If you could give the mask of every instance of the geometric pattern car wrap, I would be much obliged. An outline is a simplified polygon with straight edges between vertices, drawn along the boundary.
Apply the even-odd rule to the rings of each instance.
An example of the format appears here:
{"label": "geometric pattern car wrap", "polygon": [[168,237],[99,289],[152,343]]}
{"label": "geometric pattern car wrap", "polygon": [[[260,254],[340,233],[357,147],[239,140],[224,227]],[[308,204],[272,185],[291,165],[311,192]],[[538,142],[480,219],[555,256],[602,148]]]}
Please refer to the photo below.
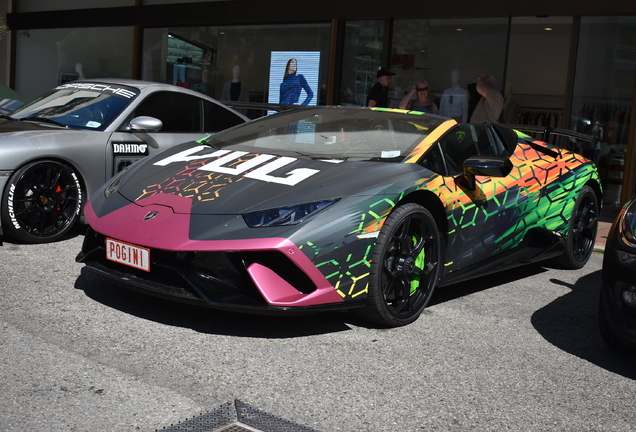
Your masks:
{"label": "geometric pattern car wrap", "polygon": [[[371,272],[381,231],[397,207],[415,208],[404,203],[422,203],[437,222],[441,240],[439,285],[445,285],[512,265],[558,255],[564,245],[578,197],[585,185],[592,185],[595,193],[600,196],[600,181],[595,165],[581,156],[508,130],[509,158],[500,157],[512,169],[499,174],[475,175],[474,189],[461,180],[466,177],[433,172],[426,158],[444,154],[443,141],[462,126],[451,120],[426,115],[420,122],[407,114],[381,113],[380,117],[367,110],[347,109],[332,111],[352,124],[358,122],[374,134],[369,119],[393,119],[395,123],[418,128],[408,152],[396,154],[385,143],[393,138],[386,129],[379,140],[383,154],[375,160],[318,153],[316,157],[302,153],[302,148],[282,149],[244,144],[242,133],[277,137],[267,119],[256,121],[198,143],[184,143],[131,166],[121,177],[106,185],[91,198],[84,211],[94,233],[77,259],[127,285],[132,271],[137,279],[158,282],[155,275],[148,275],[108,260],[99,244],[105,237],[151,250],[151,255],[165,260],[166,267],[183,268],[183,280],[198,263],[180,263],[189,256],[211,256],[228,264],[232,278],[224,287],[236,285],[247,303],[232,303],[233,308],[313,308],[362,303],[373,294]],[[284,213],[285,209],[328,201],[328,206],[297,223],[260,226],[249,223],[252,214]],[[330,118],[331,108],[313,108],[305,116]],[[223,272],[204,275],[203,286],[225,276]],[[326,132],[320,139],[336,147],[338,136]],[[220,300],[209,299],[214,307],[225,307],[226,290]],[[263,298],[254,301],[251,290],[257,290]],[[146,222],[145,217],[157,212],[161,215]],[[215,287],[209,289],[210,296],[216,295]]]}
{"label": "geometric pattern car wrap", "polygon": [[[598,180],[597,170],[580,155],[560,150],[556,158],[534,148],[529,144],[519,144],[513,157],[515,169],[505,178],[478,178],[476,191],[465,190],[451,178],[432,173],[414,183],[394,184],[376,193],[383,199],[365,198],[347,211],[358,221],[356,229],[342,236],[339,243],[334,243],[330,235],[326,243],[306,240],[297,246],[311,261],[345,300],[358,298],[367,292],[371,260],[377,234],[392,209],[407,195],[417,190],[427,190],[437,195],[446,208],[448,228],[448,251],[444,268],[446,273],[451,273],[459,266],[464,267],[487,256],[500,254],[516,246],[531,229],[539,228],[564,235],[568,227],[569,217],[581,187],[592,179]],[[244,181],[246,177],[200,170],[221,156],[188,161],[174,176],[144,187],[136,201],[161,193],[191,198],[193,214],[198,204],[223,198],[224,188],[233,183]],[[233,168],[261,156],[257,154],[244,154],[228,164],[228,168]]]}
{"label": "geometric pattern car wrap", "polygon": [[[477,180],[477,188],[475,192],[464,190],[451,179],[434,174],[420,184],[402,192],[395,200],[385,199],[370,203],[366,212],[360,212],[360,226],[353,234],[375,232],[379,231],[385,218],[402,198],[415,190],[427,190],[436,194],[445,205],[448,225],[448,251],[445,264],[445,273],[450,273],[458,268],[470,265],[472,261],[483,260],[485,255],[497,255],[513,248],[534,228],[539,228],[562,235],[566,234],[574,205],[581,188],[592,180],[601,185],[595,166],[576,153],[561,152],[555,167],[553,158],[523,143],[512,157],[527,162],[504,178]],[[334,249],[345,245],[318,245],[311,243],[307,245],[315,253],[310,257],[344,298],[353,298],[367,292],[368,284],[365,280],[369,275],[374,242],[364,242],[350,251],[344,264],[331,259],[318,262],[317,257],[326,255],[322,251],[330,246]],[[490,232],[484,232],[484,227],[490,227]],[[302,250],[307,253],[306,247]]]}

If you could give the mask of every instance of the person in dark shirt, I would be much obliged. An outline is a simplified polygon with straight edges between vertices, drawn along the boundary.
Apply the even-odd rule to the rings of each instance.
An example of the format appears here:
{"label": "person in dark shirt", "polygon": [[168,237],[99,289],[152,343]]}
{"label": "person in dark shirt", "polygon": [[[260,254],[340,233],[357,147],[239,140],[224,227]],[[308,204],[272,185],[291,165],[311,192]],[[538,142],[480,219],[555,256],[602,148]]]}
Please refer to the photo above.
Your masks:
{"label": "person in dark shirt", "polygon": [[396,74],[385,68],[380,68],[377,73],[377,81],[371,89],[367,97],[367,107],[381,107],[388,108],[388,86],[390,85],[392,78],[390,78]]}

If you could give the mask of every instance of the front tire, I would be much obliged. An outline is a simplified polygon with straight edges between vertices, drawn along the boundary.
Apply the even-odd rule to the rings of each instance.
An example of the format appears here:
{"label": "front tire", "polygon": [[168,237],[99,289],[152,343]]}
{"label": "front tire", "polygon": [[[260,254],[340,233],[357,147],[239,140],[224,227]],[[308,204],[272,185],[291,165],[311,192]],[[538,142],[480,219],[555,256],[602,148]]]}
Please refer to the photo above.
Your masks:
{"label": "front tire", "polygon": [[430,212],[419,204],[409,203],[395,209],[386,221],[380,232],[372,260],[367,306],[359,312],[366,318],[380,324],[391,327],[402,326],[413,322],[418,318],[428,303],[438,282],[441,268],[441,237],[436,221]]}
{"label": "front tire", "polygon": [[593,251],[597,233],[599,212],[598,205],[598,200],[596,195],[590,186],[584,186],[581,190],[577,198],[573,212],[571,217],[566,240],[566,247],[563,255],[556,260],[557,264],[568,269],[580,269],[587,263]]}
{"label": "front tire", "polygon": [[46,160],[31,163],[17,170],[6,185],[2,198],[2,225],[6,235],[16,240],[28,243],[43,243],[55,241],[62,237],[70,230],[80,217],[83,193],[79,177],[70,167],[56,161]]}

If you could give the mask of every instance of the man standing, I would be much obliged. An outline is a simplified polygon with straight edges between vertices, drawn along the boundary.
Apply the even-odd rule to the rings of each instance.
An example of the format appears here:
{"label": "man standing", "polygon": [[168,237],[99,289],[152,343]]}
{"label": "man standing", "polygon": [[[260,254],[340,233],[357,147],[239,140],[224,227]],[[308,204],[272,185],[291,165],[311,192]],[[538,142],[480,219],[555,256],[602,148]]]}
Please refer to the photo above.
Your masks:
{"label": "man standing", "polygon": [[377,73],[377,81],[371,89],[367,97],[367,107],[381,107],[388,108],[388,86],[390,85],[392,78],[390,78],[396,74],[385,68],[380,68]]}
{"label": "man standing", "polygon": [[495,78],[487,72],[483,72],[478,79],[476,85],[477,92],[482,96],[477,105],[471,117],[470,122],[473,123],[480,123],[484,122],[489,123],[498,123],[499,117],[503,108],[504,98],[501,92],[497,88]]}

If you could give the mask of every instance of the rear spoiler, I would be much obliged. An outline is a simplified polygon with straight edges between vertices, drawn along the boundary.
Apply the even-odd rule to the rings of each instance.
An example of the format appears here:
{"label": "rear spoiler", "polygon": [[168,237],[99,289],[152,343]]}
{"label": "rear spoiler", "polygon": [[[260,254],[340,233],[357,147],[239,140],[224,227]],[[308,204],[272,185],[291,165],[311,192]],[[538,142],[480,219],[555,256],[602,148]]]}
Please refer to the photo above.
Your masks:
{"label": "rear spoiler", "polygon": [[279,112],[295,109],[302,109],[317,108],[314,106],[308,106],[285,104],[277,104],[269,103],[253,102],[231,101],[219,101],[223,104],[234,109],[263,111],[262,117],[263,116],[267,115],[270,111]]}
{"label": "rear spoiler", "polygon": [[248,109],[254,109],[274,111],[279,112],[300,107],[297,105],[277,104],[267,103],[252,102],[232,101],[220,101],[225,105],[235,109],[237,108]]}
{"label": "rear spoiler", "polygon": [[523,132],[529,132],[536,135],[541,134],[541,140],[548,143],[551,135],[564,136],[571,139],[591,142],[594,138],[593,136],[570,130],[566,129],[550,127],[551,126],[539,126],[515,124],[504,124],[503,126]]}

